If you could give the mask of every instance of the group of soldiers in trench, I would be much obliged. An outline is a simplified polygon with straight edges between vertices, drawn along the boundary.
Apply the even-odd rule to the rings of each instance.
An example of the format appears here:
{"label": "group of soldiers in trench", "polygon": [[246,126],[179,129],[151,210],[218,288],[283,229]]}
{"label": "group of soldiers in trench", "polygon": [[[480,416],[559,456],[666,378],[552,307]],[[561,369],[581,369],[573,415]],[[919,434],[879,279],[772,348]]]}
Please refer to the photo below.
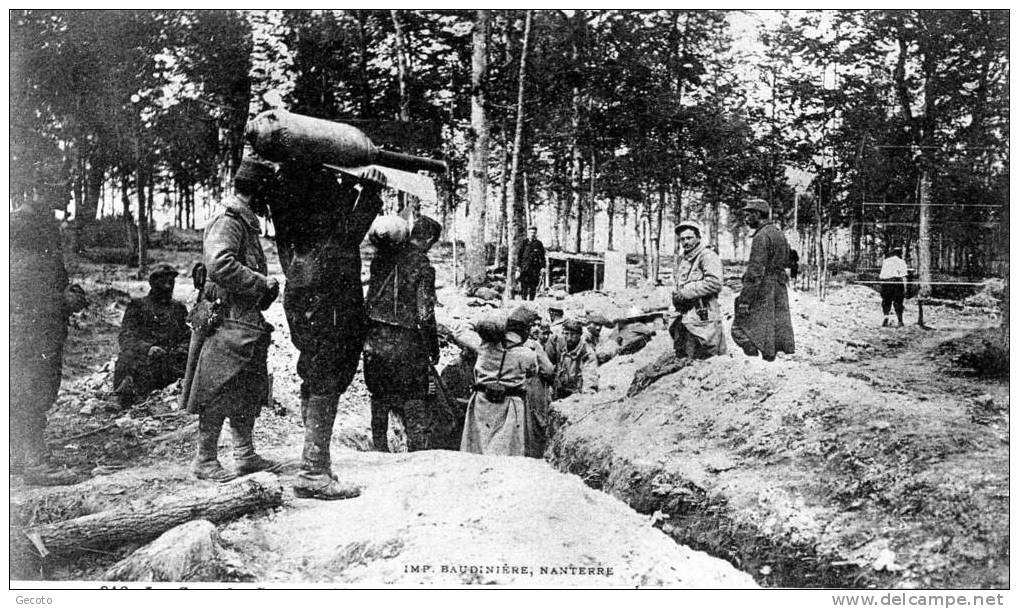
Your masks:
{"label": "group of soldiers in trench", "polygon": [[[123,407],[183,377],[180,405],[200,418],[192,471],[197,478],[221,482],[258,471],[281,472],[283,464],[257,454],[252,431],[270,392],[267,359],[273,329],[262,314],[280,295],[280,285],[269,273],[260,238],[260,218],[272,217],[281,266],[286,279],[283,306],[298,360],[304,444],[293,492],[299,497],[332,500],[358,496],[362,489],[334,474],[329,445],[340,397],[351,383],[363,355],[365,383],[371,395],[371,436],[376,450],[458,449],[474,453],[542,457],[550,401],[598,390],[598,361],[642,349],[654,331],[644,323],[619,324],[607,341],[599,341],[605,318],[569,316],[553,321],[522,305],[507,315],[496,311],[460,328],[447,328],[435,320],[435,273],[427,253],[440,237],[441,226],[425,215],[410,225],[397,215],[380,216],[385,175],[371,168],[341,178],[322,166],[271,163],[246,154],[233,179],[234,193],[205,227],[202,263],[192,271],[199,297],[191,313],[172,297],[177,270],[161,264],[149,275],[150,293],[129,303],[123,319],[113,385]],[[83,290],[68,285],[51,198],[42,186],[31,201],[11,215],[11,305],[12,469],[31,485],[73,484],[79,476],[53,462],[45,442],[46,413],[57,397],[68,315],[87,306]],[[777,352],[794,352],[785,285],[788,247],[780,230],[769,223],[767,203],[754,199],[745,206],[746,224],[756,231],[733,322],[732,337],[746,353],[773,360]],[[727,352],[717,297],[722,287],[722,265],[717,253],[701,244],[702,228],[694,222],[681,222],[675,229],[682,251],[673,298],[678,315],[669,328],[677,358],[703,359]],[[521,249],[520,281],[524,300],[533,299],[546,252],[532,229]],[[461,348],[460,357],[437,375],[440,333]],[[375,249],[366,296],[362,289],[360,245],[367,234]],[[233,470],[219,462],[218,445],[224,423],[232,435]]]}

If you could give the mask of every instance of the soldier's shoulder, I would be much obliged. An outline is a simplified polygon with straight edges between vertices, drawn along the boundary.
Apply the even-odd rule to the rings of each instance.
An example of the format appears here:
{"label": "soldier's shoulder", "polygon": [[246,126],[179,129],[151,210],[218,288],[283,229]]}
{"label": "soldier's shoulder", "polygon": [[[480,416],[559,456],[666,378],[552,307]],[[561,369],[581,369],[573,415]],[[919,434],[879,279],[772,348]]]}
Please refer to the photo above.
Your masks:
{"label": "soldier's shoulder", "polygon": [[139,310],[148,310],[152,308],[152,303],[148,295],[144,296],[131,298],[127,304],[125,311],[127,312]]}
{"label": "soldier's shoulder", "polygon": [[421,268],[433,268],[427,253],[416,247],[412,246],[407,249],[405,256],[405,262]]}
{"label": "soldier's shoulder", "polygon": [[703,250],[702,256],[707,259],[711,260],[716,259],[720,260],[720,256],[719,253],[709,246],[705,246]]}

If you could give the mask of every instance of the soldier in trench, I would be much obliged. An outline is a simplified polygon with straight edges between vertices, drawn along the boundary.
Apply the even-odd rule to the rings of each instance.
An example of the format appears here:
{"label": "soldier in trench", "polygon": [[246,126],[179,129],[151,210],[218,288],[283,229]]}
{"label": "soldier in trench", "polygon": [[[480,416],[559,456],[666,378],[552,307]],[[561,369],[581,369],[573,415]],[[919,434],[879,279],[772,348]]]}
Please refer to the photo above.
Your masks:
{"label": "soldier in trench", "polygon": [[553,334],[546,347],[546,353],[554,368],[554,377],[552,385],[552,400],[562,399],[577,393],[592,393],[598,391],[599,376],[597,355],[584,335],[584,324],[580,319],[570,318],[563,322],[561,335]]}
{"label": "soldier in trench", "polygon": [[[432,374],[431,366],[439,361],[439,347],[435,314],[435,271],[426,255],[441,233],[441,224],[430,218],[421,215],[415,223],[407,243],[375,237],[373,228],[373,241],[376,245],[376,256],[372,261],[366,308],[369,328],[364,354],[364,370],[365,382],[371,394],[371,420],[373,444],[376,450],[387,452],[387,431],[390,413],[401,416],[406,426],[408,451],[432,448],[434,428],[443,426],[432,406],[436,402],[427,400]],[[453,424],[451,416],[446,428]]]}

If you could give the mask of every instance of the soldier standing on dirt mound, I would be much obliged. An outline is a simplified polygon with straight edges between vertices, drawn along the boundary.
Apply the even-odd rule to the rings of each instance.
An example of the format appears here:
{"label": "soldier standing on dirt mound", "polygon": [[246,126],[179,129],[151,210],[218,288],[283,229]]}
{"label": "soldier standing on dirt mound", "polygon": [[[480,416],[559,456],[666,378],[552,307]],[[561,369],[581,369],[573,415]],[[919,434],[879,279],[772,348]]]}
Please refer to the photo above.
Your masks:
{"label": "soldier standing on dirt mound", "polygon": [[266,184],[272,175],[272,165],[248,156],[243,159],[234,177],[235,196],[225,203],[225,209],[210,220],[205,229],[203,243],[203,259],[208,276],[193,318],[193,331],[203,337],[200,347],[189,356],[197,359],[186,399],[188,412],[199,413],[199,434],[193,471],[197,478],[224,482],[234,478],[218,461],[218,441],[224,420],[229,418],[232,435],[236,475],[244,475],[258,471],[280,471],[281,465],[256,454],[253,442],[253,426],[262,406],[267,403],[268,385],[267,359],[272,327],[261,314],[278,297],[280,289],[277,280],[268,276],[266,258],[260,242],[260,225],[257,215],[265,215]]}
{"label": "soldier standing on dirt mound", "polygon": [[718,298],[723,285],[722,264],[718,254],[701,244],[702,229],[699,224],[691,221],[683,221],[678,224],[675,231],[684,252],[676,273],[676,288],[673,293],[673,302],[679,315],[669,329],[674,341],[674,348],[677,358],[703,359],[727,353]]}
{"label": "soldier standing on dirt mound", "polygon": [[301,400],[305,437],[301,468],[294,486],[297,497],[333,500],[358,496],[361,490],[355,485],[340,482],[331,470],[330,443],[340,396],[351,383],[357,368],[366,335],[366,321],[361,280],[360,244],[382,206],[381,192],[386,177],[376,169],[367,169],[357,178],[344,176],[341,183],[333,172],[319,165],[312,166],[295,163],[282,163],[276,182],[276,191],[270,201],[281,265],[287,279],[284,297],[284,307],[293,343],[300,353],[296,370],[302,379]]}
{"label": "soldier standing on dirt mound", "polygon": [[10,214],[10,454],[12,471],[22,473],[27,484],[49,486],[75,483],[77,476],[71,471],[57,466],[53,463],[45,441],[46,413],[56,399],[60,384],[64,341],[67,336],[67,321],[70,313],[83,309],[87,302],[79,285],[69,286],[63,260],[60,233],[53,213],[54,205],[61,200],[56,193],[57,185],[40,185],[24,205]]}
{"label": "soldier standing on dirt mound", "polygon": [[750,356],[760,355],[767,361],[773,361],[779,351],[790,354],[794,353],[794,337],[788,301],[786,268],[788,263],[788,244],[782,232],[768,220],[770,209],[767,203],[760,199],[753,199],[743,207],[745,223],[754,231],[747,267],[742,279],[742,290],[736,301],[736,312],[731,332],[733,340]]}
{"label": "soldier standing on dirt mound", "polygon": [[371,264],[371,276],[366,305],[369,327],[364,356],[364,373],[366,385],[371,393],[371,419],[373,444],[376,450],[386,452],[389,413],[393,412],[403,417],[406,426],[408,451],[436,448],[431,442],[431,429],[439,421],[434,421],[426,400],[429,392],[430,366],[439,362],[439,348],[435,315],[435,271],[426,254],[441,234],[441,224],[430,218],[421,215],[415,223],[408,243],[397,243],[398,239],[385,240],[386,230],[379,224],[401,222],[399,218],[381,217],[372,231],[372,240],[376,245],[376,255]]}

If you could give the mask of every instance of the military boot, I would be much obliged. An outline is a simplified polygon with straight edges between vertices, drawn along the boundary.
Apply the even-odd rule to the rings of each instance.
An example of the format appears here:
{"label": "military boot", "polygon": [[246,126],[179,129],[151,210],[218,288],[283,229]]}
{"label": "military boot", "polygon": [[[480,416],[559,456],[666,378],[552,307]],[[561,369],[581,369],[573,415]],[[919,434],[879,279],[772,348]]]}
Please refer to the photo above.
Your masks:
{"label": "military boot", "polygon": [[426,400],[413,397],[403,401],[402,413],[404,421],[408,452],[431,449],[433,444],[432,438],[435,433],[434,426],[434,414],[432,410],[432,404]]}
{"label": "military boot", "polygon": [[266,471],[272,473],[279,473],[284,468],[282,463],[264,458],[256,453],[253,440],[254,417],[240,417],[236,419],[231,416],[230,425],[233,442],[234,460],[237,476],[242,476],[261,471]]}
{"label": "military boot", "polygon": [[79,476],[73,471],[64,467],[57,466],[51,459],[47,451],[43,448],[36,446],[26,448],[25,452],[24,465],[22,472],[24,482],[31,486],[59,486],[75,484],[79,481]]}
{"label": "military boot", "polygon": [[371,403],[371,421],[372,439],[375,450],[381,452],[389,452],[387,436],[389,409],[389,401],[381,397],[372,396],[370,401]]}
{"label": "military boot", "polygon": [[294,484],[295,495],[300,498],[312,498],[326,500],[335,500],[356,497],[361,493],[361,488],[353,484],[341,483],[331,471],[330,446],[333,425],[336,418],[338,395],[311,395],[308,399],[306,411],[305,440],[301,467]]}
{"label": "military boot", "polygon": [[218,443],[223,421],[223,417],[213,417],[203,414],[199,415],[199,429],[196,456],[192,464],[192,471],[198,479],[220,482],[226,482],[233,480],[236,476],[222,467],[218,459]]}

